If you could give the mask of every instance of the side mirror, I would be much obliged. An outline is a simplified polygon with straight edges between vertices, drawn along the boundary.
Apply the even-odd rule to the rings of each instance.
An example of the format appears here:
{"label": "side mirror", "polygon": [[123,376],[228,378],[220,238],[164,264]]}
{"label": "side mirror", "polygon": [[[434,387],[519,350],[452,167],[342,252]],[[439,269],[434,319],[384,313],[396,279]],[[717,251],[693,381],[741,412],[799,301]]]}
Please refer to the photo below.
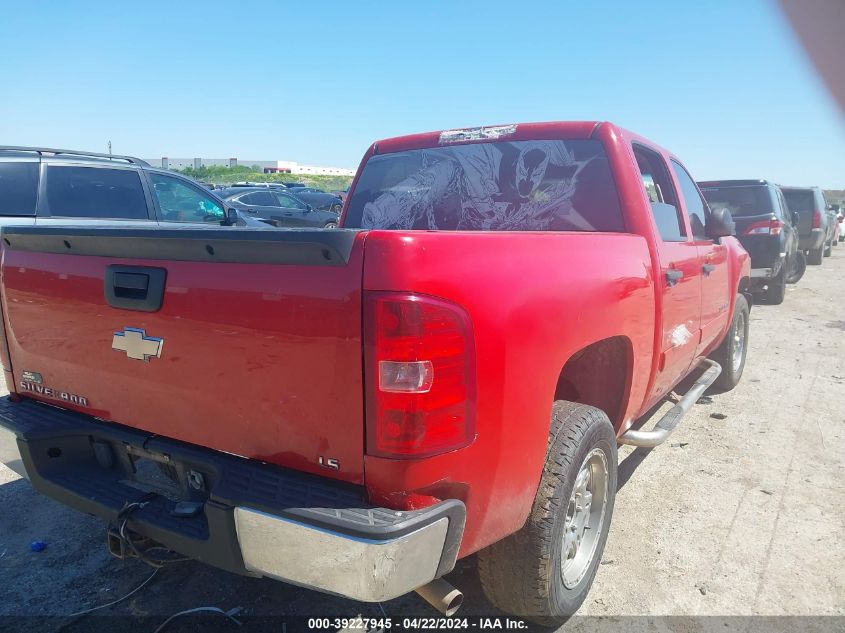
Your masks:
{"label": "side mirror", "polygon": [[800,215],[797,211],[793,211],[791,215],[792,221],[793,226],[797,227],[800,221]]}
{"label": "side mirror", "polygon": [[723,237],[736,235],[735,225],[730,212],[725,208],[718,207],[711,210],[711,214],[707,218],[705,229],[708,237],[715,239]]}
{"label": "side mirror", "polygon": [[238,224],[239,216],[238,211],[232,207],[226,207],[225,212],[225,219],[223,223],[224,226],[234,226]]}

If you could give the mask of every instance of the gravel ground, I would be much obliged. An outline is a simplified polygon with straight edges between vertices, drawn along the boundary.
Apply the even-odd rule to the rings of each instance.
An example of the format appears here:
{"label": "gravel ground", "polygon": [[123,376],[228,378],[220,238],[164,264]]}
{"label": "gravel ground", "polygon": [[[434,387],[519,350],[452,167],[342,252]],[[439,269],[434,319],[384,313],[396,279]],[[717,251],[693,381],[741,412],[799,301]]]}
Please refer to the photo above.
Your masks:
{"label": "gravel ground", "polygon": [[[711,403],[696,405],[667,443],[651,451],[626,447],[620,450],[620,485],[609,540],[594,586],[580,613],[612,617],[599,620],[574,618],[565,629],[614,628],[623,616],[840,616],[834,620],[802,620],[788,625],[794,630],[842,625],[845,614],[845,338],[845,245],[839,245],[821,267],[810,267],[800,284],[790,287],[782,306],[757,305],[752,309],[750,350],[743,380],[733,392],[714,396]],[[123,596],[150,576],[151,569],[136,561],[121,562],[107,555],[103,524],[35,493],[27,483],[0,465],[0,615],[59,616],[49,620],[14,620],[15,629],[85,631],[104,619],[63,617]],[[197,606],[240,607],[257,616],[287,615],[382,616],[381,607],[332,597],[267,580],[244,578],[188,561],[164,568],[132,598],[99,613],[152,618],[150,632],[168,615]],[[464,559],[447,579],[466,593],[462,615],[498,615],[484,598],[474,574],[474,558]],[[388,616],[437,615],[421,599],[411,595],[381,605]],[[37,538],[48,543],[44,552],[32,553],[28,545]],[[701,630],[701,621],[684,621],[675,628]],[[714,629],[728,623],[710,619]]]}

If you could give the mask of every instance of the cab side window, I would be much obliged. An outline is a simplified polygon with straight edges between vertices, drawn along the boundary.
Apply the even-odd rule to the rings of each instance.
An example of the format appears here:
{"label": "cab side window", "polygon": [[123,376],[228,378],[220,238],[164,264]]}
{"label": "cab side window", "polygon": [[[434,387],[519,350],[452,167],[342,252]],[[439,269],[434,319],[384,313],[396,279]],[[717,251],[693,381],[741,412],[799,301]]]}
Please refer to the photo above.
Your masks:
{"label": "cab side window", "polygon": [[256,191],[240,197],[239,202],[252,206],[267,206],[272,207],[279,206],[274,196],[268,191]]}
{"label": "cab side window", "polygon": [[305,204],[299,200],[287,194],[281,193],[277,193],[280,205],[285,208],[290,208],[302,210],[306,210],[307,208]]}
{"label": "cab side window", "polygon": [[136,170],[99,167],[88,167],[52,165],[47,168],[46,177],[46,201],[49,212],[52,217],[149,220],[147,204],[139,174]]}
{"label": "cab side window", "polygon": [[693,180],[684,167],[672,159],[672,167],[679,182],[681,187],[681,195],[685,203],[686,209],[689,216],[694,239],[698,241],[705,240],[710,241],[705,229],[707,213],[707,208],[705,202]]}
{"label": "cab side window", "polygon": [[224,211],[218,202],[180,179],[157,173],[150,173],[150,177],[161,212],[163,220],[171,222],[193,222],[220,223],[224,218]]}
{"label": "cab side window", "polygon": [[677,206],[674,188],[670,179],[668,170],[662,157],[656,152],[639,145],[634,145],[634,152],[645,190],[650,203],[652,214],[662,240],[668,242],[681,242],[686,241],[686,230]]}

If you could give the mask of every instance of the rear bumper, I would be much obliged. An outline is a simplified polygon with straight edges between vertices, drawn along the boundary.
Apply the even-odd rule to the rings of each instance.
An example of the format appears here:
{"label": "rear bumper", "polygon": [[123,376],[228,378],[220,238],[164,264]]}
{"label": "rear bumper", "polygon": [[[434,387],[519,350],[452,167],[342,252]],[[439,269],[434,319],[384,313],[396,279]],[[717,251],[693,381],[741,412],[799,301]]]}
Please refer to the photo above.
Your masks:
{"label": "rear bumper", "polygon": [[813,250],[821,248],[825,240],[825,232],[820,228],[818,229],[812,229],[810,233],[801,235],[799,241],[799,250]]}
{"label": "rear bumper", "polygon": [[[362,488],[162,438],[27,400],[15,404],[4,397],[0,401],[0,460],[29,477],[35,489],[69,506],[112,522],[126,503],[139,500],[150,487],[137,481],[133,461],[140,455],[153,457],[173,475],[163,493],[129,516],[127,528],[185,555],[236,573],[268,577],[362,601],[381,601],[398,597],[453,570],[465,522],[465,506],[460,500],[446,500],[419,511],[399,511],[367,505]],[[201,502],[201,512],[190,518],[175,517],[173,510],[179,500]]]}
{"label": "rear bumper", "polygon": [[775,275],[772,268],[751,268],[751,278],[753,279],[762,278],[766,279],[773,278]]}

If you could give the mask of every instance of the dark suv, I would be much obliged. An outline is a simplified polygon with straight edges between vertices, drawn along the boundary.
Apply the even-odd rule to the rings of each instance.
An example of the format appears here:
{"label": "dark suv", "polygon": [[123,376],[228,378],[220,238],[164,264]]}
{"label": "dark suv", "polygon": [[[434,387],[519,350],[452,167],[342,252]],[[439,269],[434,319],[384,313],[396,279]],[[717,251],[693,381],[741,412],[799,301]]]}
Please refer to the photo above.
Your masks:
{"label": "dark suv", "polygon": [[269,228],[267,224],[251,219],[232,209],[228,209],[223,200],[194,181],[169,171],[152,168],[147,162],[136,158],[56,149],[0,146],[0,225],[57,224],[67,225],[95,220],[123,225],[176,222],[247,226]]}
{"label": "dark suv", "polygon": [[830,255],[830,249],[829,245],[832,240],[834,229],[830,224],[830,219],[827,213],[827,205],[822,190],[817,187],[783,187],[782,190],[791,210],[798,212],[800,216],[799,229],[800,240],[799,248],[807,253],[808,264],[821,265],[825,252]]}
{"label": "dark suv", "polygon": [[765,292],[768,303],[780,304],[784,301],[786,283],[795,283],[803,273],[804,267],[803,255],[799,250],[799,235],[796,226],[800,221],[798,215],[791,211],[780,188],[775,184],[762,180],[723,180],[697,183],[711,208],[721,207],[729,210],[736,225],[736,235],[751,257],[752,291]]}

